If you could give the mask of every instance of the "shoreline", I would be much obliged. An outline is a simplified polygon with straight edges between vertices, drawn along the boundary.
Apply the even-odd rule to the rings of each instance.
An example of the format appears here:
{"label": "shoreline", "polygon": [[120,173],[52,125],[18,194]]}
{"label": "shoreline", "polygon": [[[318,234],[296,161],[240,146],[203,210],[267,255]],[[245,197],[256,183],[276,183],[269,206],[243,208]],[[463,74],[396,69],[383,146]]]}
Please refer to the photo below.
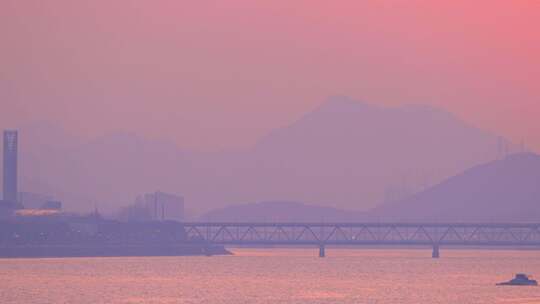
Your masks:
{"label": "shoreline", "polygon": [[132,257],[155,256],[202,256],[225,255],[233,255],[233,253],[222,246],[212,245],[208,246],[190,245],[178,245],[174,246],[18,246],[0,247],[0,259],[21,258],[58,258],[81,257]]}

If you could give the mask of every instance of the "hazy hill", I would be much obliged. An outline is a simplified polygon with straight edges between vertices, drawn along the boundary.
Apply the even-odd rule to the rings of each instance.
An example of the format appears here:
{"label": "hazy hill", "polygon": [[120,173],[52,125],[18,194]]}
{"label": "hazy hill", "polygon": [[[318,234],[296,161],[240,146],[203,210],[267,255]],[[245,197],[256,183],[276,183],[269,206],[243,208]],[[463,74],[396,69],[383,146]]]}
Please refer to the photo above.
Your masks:
{"label": "hazy hill", "polygon": [[398,107],[382,107],[335,96],[318,108],[287,127],[275,130],[260,140],[250,156],[260,192],[276,197],[319,204],[326,204],[345,209],[359,209],[371,207],[388,197],[399,198],[423,189],[474,165],[495,159],[497,151],[497,137],[469,125],[447,112],[430,107],[414,105]]}
{"label": "hazy hill", "polygon": [[188,209],[202,212],[240,202],[267,201],[298,201],[343,209],[366,210],[387,197],[398,198],[423,189],[472,166],[495,158],[497,149],[497,137],[471,126],[442,110],[421,106],[381,107],[340,97],[330,99],[289,126],[272,131],[249,150],[230,152],[200,153],[185,151],[171,143],[143,138],[130,133],[114,133],[90,140],[76,138],[50,125],[24,127],[20,128],[21,144],[21,189],[53,195],[64,201],[67,208],[73,210],[92,210],[96,203],[101,210],[109,211],[132,202],[138,194],[159,190],[184,195]]}
{"label": "hazy hill", "polygon": [[433,187],[404,200],[389,204],[385,204],[369,212],[371,216],[387,220],[428,221],[504,221],[512,222],[519,221],[540,221],[540,155],[523,153],[511,155],[504,159],[476,166]]}
{"label": "hazy hill", "polygon": [[234,205],[208,212],[200,217],[201,221],[244,222],[254,222],[258,221],[267,222],[307,222],[358,221],[361,217],[361,213],[342,210],[330,207],[309,205],[297,202],[261,202],[239,205]]}

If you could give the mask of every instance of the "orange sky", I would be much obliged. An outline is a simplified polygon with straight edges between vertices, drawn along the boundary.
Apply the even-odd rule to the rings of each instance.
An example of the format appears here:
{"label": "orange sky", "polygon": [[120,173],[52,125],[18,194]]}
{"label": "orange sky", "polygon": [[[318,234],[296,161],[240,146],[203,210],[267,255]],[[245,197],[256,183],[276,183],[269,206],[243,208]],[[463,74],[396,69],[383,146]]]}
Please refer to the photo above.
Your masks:
{"label": "orange sky", "polygon": [[504,135],[517,142],[523,141],[540,152],[540,95],[538,83],[540,76],[540,1],[392,1],[298,1],[292,0],[242,1],[141,1],[3,0],[0,11],[0,105],[0,129],[38,121],[52,121],[81,136],[95,136],[114,130],[132,131],[147,136],[173,140],[183,147],[208,150],[247,146],[271,129],[288,124],[318,105],[329,95],[346,95],[369,102],[390,105],[413,103],[429,104],[447,109],[475,125]]}

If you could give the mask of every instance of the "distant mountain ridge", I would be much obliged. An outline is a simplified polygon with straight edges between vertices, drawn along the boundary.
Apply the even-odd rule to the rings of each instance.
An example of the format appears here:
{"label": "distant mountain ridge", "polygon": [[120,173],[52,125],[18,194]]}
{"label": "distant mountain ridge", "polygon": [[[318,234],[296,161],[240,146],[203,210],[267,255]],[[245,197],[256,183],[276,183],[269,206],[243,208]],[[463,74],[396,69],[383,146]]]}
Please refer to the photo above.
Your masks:
{"label": "distant mountain ridge", "polygon": [[401,201],[381,205],[368,212],[368,216],[394,221],[446,221],[469,222],[540,222],[540,155],[529,153],[522,153],[509,156],[503,159],[476,166],[446,180],[435,186]]}
{"label": "distant mountain ridge", "polygon": [[[105,212],[112,211],[133,201],[138,194],[156,191],[181,194],[186,198],[186,206],[197,214],[239,202],[274,201],[296,201],[348,210],[367,210],[383,200],[389,189],[399,188],[401,193],[413,193],[473,166],[495,158],[498,137],[468,125],[445,111],[423,106],[381,107],[343,97],[336,97],[330,99],[289,126],[272,131],[253,147],[242,151],[203,153],[182,150],[172,143],[149,140],[133,134],[121,133],[110,134],[91,141],[83,141],[49,126],[21,128],[21,190],[52,195],[62,200],[69,210],[93,210],[95,206]],[[52,132],[55,136],[47,137]]]}
{"label": "distant mountain ridge", "polygon": [[267,202],[233,205],[205,213],[200,219],[204,221],[253,222],[407,222],[540,222],[540,155],[529,153],[512,154],[503,159],[490,162],[473,167],[434,186],[400,201],[380,205],[366,212],[360,212],[306,204],[295,202]]}
{"label": "distant mountain ridge", "polygon": [[270,201],[229,206],[203,214],[200,218],[201,221],[222,222],[332,222],[357,221],[361,218],[362,214],[358,212],[336,209],[337,208],[309,205],[298,202]]}
{"label": "distant mountain ridge", "polygon": [[[345,97],[337,97],[331,99],[289,126],[272,131],[258,142],[251,157],[258,157],[252,161],[260,168],[264,168],[264,174],[258,175],[262,182],[269,185],[271,196],[319,204],[331,203],[336,207],[344,209],[363,209],[371,207],[384,199],[385,193],[389,188],[403,188],[403,194],[416,192],[470,167],[494,159],[496,155],[498,137],[464,123],[451,114],[431,107],[414,105],[397,107],[383,107],[355,101]],[[327,185],[333,186],[325,192]]]}

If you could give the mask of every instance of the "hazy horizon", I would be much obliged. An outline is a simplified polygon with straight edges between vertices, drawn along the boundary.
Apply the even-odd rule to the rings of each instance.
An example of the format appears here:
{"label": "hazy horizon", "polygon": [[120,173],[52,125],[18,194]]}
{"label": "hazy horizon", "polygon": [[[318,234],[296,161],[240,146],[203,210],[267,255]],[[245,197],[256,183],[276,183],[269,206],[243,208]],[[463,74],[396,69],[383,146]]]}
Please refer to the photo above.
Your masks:
{"label": "hazy horizon", "polygon": [[540,303],[536,277],[540,274],[540,43],[540,0],[333,0],[151,0],[0,0],[0,131],[3,135],[0,211],[0,292],[3,303],[162,303],[292,303],[305,304]]}
{"label": "hazy horizon", "polygon": [[509,153],[521,152],[523,147],[509,142],[505,152],[500,145],[502,138],[468,124],[452,114],[432,106],[420,105],[385,106],[357,101],[344,96],[334,96],[312,111],[303,114],[294,122],[284,127],[276,128],[260,138],[250,147],[211,152],[200,152],[183,149],[171,141],[150,139],[130,132],[113,132],[100,137],[85,140],[54,124],[45,123],[29,125],[20,129],[20,191],[44,194],[62,200],[66,210],[88,212],[96,207],[108,214],[115,213],[121,208],[132,204],[137,196],[159,190],[184,196],[191,218],[209,211],[239,204],[269,201],[293,201],[347,210],[366,211],[385,202],[399,200],[435,185],[474,166],[500,158]]}

